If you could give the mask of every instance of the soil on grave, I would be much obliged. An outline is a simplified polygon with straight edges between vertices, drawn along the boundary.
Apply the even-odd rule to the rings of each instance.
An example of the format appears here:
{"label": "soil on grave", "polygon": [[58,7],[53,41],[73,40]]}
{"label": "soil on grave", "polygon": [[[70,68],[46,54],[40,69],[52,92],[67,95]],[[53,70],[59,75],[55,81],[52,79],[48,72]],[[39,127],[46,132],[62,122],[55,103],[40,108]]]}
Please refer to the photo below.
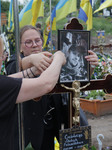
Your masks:
{"label": "soil on grave", "polygon": [[112,146],[112,114],[106,114],[102,116],[98,116],[98,117],[93,115],[93,114],[86,112],[85,113],[88,120],[88,122],[91,127],[91,138],[92,146],[93,144],[96,148],[98,150],[98,146],[97,135],[99,134],[103,134],[104,138],[105,139],[101,138],[101,139],[103,146],[103,148],[106,148],[108,146]]}

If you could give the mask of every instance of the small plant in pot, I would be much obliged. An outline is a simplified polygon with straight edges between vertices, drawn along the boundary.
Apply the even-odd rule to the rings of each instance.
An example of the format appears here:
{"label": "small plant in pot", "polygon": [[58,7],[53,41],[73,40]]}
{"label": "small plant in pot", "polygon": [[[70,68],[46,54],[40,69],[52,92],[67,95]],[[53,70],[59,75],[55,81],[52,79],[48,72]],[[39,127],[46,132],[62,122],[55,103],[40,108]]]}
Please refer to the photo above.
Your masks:
{"label": "small plant in pot", "polygon": [[85,99],[91,100],[95,99],[104,100],[105,92],[102,90],[93,90],[89,91],[86,91],[86,92],[85,96],[86,94]]}

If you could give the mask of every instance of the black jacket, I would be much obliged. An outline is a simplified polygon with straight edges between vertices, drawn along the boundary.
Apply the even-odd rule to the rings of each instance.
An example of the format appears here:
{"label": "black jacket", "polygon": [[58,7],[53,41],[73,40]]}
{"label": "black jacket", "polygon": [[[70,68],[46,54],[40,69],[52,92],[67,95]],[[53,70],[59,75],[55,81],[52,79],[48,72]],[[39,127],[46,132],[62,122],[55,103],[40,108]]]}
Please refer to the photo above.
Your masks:
{"label": "black jacket", "polygon": [[[68,99],[67,94],[54,94],[50,95],[46,95],[42,97],[40,101],[36,102],[32,100],[27,102],[23,103],[24,123],[24,128],[25,142],[25,146],[27,146],[30,141],[32,145],[34,149],[35,150],[54,150],[54,137],[56,136],[58,140],[59,138],[59,131],[61,128],[61,124],[64,123],[65,128],[68,128],[68,118],[69,114],[68,109],[69,111],[68,104]],[[6,68],[7,74],[11,74],[16,72],[16,59],[15,55],[12,55],[10,61],[6,64]],[[82,110],[80,110],[80,117],[81,115],[80,124],[81,126],[88,125],[87,120]],[[17,150],[18,136],[18,127],[16,130],[15,137],[16,141],[15,142],[15,150]],[[21,53],[21,57],[23,58],[23,56]]]}

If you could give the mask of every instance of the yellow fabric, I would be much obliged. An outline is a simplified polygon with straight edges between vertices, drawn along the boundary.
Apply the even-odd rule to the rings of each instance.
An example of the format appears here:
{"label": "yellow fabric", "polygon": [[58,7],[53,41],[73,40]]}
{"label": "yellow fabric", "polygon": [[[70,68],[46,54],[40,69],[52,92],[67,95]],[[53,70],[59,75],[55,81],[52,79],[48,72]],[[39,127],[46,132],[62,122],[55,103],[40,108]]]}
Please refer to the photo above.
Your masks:
{"label": "yellow fabric", "polygon": [[44,1],[40,0],[30,0],[21,11],[19,15],[19,22],[20,28],[26,25],[31,25],[35,26],[36,22],[38,17],[43,15],[44,11],[44,7],[43,9],[44,5]]}
{"label": "yellow fabric", "polygon": [[64,18],[69,14],[76,11],[77,9],[77,0],[68,0],[62,8],[56,10],[56,22]]}
{"label": "yellow fabric", "polygon": [[41,9],[41,4],[42,0],[34,0],[32,6],[32,23],[30,23],[34,26],[35,26],[37,19],[39,15],[40,7]]}
{"label": "yellow fabric", "polygon": [[98,9],[93,12],[95,13],[105,8],[112,6],[112,0],[106,0],[106,1],[102,3]]}
{"label": "yellow fabric", "polygon": [[13,13],[13,0],[11,0],[9,8],[8,23],[8,27],[10,31],[11,29],[14,21],[12,20],[14,20]]}
{"label": "yellow fabric", "polygon": [[59,144],[56,138],[56,136],[54,140],[55,144],[55,150],[59,150]]}
{"label": "yellow fabric", "polygon": [[91,30],[92,28],[92,7],[90,1],[91,0],[82,0],[80,4],[80,7],[79,18],[86,22],[87,26],[87,30]]}
{"label": "yellow fabric", "polygon": [[48,35],[50,31],[50,24],[49,22],[46,26],[46,27],[43,33],[44,41],[43,48],[45,48],[48,37]]}
{"label": "yellow fabric", "polygon": [[[56,8],[56,22],[64,18],[69,14],[73,12],[77,11],[77,0],[66,0],[65,6],[64,4],[63,7],[62,7],[58,9],[57,8],[57,7],[61,0],[60,0],[57,5]],[[49,16],[46,20],[46,24],[47,24],[50,18]]]}
{"label": "yellow fabric", "polygon": [[38,17],[44,17],[44,1],[42,1],[41,4],[39,13]]}

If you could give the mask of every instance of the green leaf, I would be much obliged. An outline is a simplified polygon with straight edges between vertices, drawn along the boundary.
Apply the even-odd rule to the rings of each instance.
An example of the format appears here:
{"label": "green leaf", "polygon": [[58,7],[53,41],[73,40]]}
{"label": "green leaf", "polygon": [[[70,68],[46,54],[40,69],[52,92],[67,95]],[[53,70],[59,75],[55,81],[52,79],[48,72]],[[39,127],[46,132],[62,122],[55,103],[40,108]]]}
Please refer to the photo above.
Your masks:
{"label": "green leaf", "polygon": [[91,150],[96,150],[95,146],[93,146],[92,145]]}
{"label": "green leaf", "polygon": [[29,143],[25,149],[26,150],[34,150],[31,145],[31,143]]}

